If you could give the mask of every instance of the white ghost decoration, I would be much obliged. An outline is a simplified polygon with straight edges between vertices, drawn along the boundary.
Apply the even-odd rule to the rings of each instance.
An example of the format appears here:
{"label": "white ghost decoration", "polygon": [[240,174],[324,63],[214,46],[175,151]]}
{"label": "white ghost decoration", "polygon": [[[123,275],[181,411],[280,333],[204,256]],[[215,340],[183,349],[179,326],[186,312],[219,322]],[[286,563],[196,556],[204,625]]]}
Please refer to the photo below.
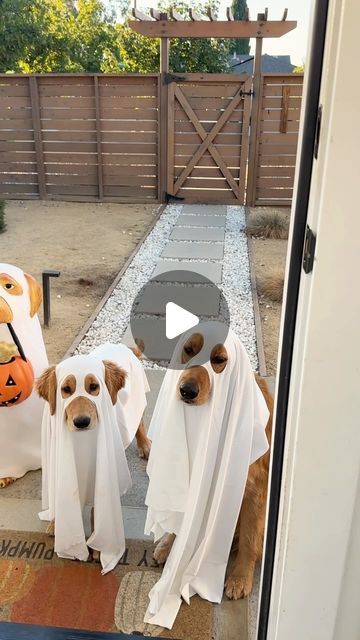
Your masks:
{"label": "white ghost decoration", "polygon": [[[26,358],[30,361],[36,378],[48,366],[48,362],[40,324],[36,314],[41,301],[41,288],[34,279],[17,267],[8,264],[0,263],[0,342],[14,343],[14,338],[10,331],[9,323],[18,338]],[[0,429],[1,437],[0,460],[0,478],[12,477],[18,478],[24,475],[27,471],[38,469],[41,465],[41,422],[44,403],[33,390],[30,396],[20,404],[2,406],[0,394]]]}

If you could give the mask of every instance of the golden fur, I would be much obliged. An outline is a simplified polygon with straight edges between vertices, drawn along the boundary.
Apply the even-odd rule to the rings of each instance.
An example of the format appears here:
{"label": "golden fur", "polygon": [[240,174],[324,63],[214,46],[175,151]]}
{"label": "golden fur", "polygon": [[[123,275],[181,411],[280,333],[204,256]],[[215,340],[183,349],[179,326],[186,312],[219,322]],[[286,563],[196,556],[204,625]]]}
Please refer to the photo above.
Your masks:
{"label": "golden fur", "polygon": [[27,282],[29,288],[30,308],[30,317],[34,317],[38,310],[42,301],[42,289],[38,282],[30,274],[24,273],[25,278]]}

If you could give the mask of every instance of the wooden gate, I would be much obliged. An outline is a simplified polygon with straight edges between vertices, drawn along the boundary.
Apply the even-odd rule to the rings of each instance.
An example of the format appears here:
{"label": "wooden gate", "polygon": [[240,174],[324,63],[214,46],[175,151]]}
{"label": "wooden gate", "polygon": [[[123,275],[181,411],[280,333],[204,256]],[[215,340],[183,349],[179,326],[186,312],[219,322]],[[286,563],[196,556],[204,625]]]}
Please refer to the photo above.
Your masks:
{"label": "wooden gate", "polygon": [[214,74],[210,75],[187,74],[180,77],[175,77],[169,85],[168,104],[168,156],[167,161],[168,171],[167,190],[169,194],[181,198],[186,202],[203,202],[244,203],[249,139],[250,106],[252,79],[247,76]]}

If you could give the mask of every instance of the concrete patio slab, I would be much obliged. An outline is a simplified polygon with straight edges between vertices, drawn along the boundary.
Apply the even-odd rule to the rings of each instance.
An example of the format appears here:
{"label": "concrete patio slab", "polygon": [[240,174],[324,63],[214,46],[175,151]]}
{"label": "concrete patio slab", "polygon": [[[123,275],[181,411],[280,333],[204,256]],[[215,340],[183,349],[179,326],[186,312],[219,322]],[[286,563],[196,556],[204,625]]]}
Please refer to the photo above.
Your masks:
{"label": "concrete patio slab", "polygon": [[202,259],[214,259],[221,260],[224,252],[224,247],[223,243],[186,242],[173,241],[168,243],[162,254],[163,257],[177,258]]}
{"label": "concrete patio slab", "polygon": [[224,228],[219,227],[213,228],[215,227],[182,227],[176,226],[173,231],[170,237],[171,240],[180,240],[203,241],[224,241],[225,232]]}
{"label": "concrete patio slab", "polygon": [[182,213],[179,217],[175,226],[204,227],[225,227],[226,221],[226,216],[218,215],[190,215],[186,213]]}
{"label": "concrete patio slab", "polygon": [[198,262],[194,261],[192,262],[176,260],[159,260],[152,277],[166,273],[175,270],[189,271],[189,275],[184,275],[184,277],[179,279],[179,281],[190,282],[198,282],[197,275],[198,274],[207,278],[212,282],[216,284],[221,283],[222,277],[222,266],[220,263],[202,262]]}
{"label": "concrete patio slab", "polygon": [[136,309],[136,313],[157,314],[165,313],[166,309],[166,304],[170,301],[189,310],[196,315],[200,314],[204,316],[208,316],[217,315],[219,311],[220,297],[220,293],[219,289],[209,286],[175,286],[172,283],[160,285],[151,285],[146,288]]}

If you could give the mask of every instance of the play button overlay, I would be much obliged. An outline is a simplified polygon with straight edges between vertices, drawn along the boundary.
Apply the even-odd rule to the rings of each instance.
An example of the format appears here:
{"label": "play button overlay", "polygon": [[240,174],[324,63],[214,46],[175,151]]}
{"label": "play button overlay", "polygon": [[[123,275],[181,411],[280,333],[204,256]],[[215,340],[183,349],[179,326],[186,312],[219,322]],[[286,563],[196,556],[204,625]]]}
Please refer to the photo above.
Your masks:
{"label": "play button overlay", "polygon": [[171,339],[180,335],[195,326],[200,322],[199,317],[186,310],[173,302],[166,303],[166,338]]}
{"label": "play button overlay", "polygon": [[[130,326],[124,337],[124,342],[128,344],[141,341],[144,346],[144,358],[162,366],[169,366],[175,369],[183,369],[185,365],[180,362],[171,361],[172,356],[176,345],[181,336],[193,328],[195,332],[201,332],[201,322],[216,322],[216,345],[225,342],[230,322],[229,309],[225,298],[221,290],[214,283],[204,276],[194,271],[182,270],[172,270],[156,275],[147,282],[138,293],[133,304],[130,319]],[[197,364],[201,364],[201,352],[197,356]],[[208,359],[204,356],[204,362]]]}

